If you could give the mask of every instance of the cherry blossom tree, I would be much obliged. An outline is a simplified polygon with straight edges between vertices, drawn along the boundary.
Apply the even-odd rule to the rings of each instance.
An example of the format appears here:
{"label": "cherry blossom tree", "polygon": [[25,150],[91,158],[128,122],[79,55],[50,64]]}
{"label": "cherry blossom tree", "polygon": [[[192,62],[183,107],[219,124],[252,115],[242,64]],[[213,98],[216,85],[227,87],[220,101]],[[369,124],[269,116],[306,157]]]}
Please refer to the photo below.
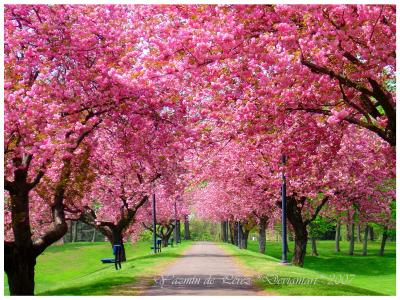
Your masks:
{"label": "cherry blossom tree", "polygon": [[[5,267],[12,295],[31,295],[34,291],[34,268],[37,256],[66,233],[68,218],[81,218],[102,229],[112,242],[122,242],[123,233],[139,231],[135,217],[148,222],[148,196],[160,190],[160,224],[171,224],[171,204],[179,197],[186,199],[184,187],[194,188],[195,207],[204,217],[245,223],[265,227],[265,223],[273,224],[279,215],[281,172],[285,170],[288,180],[288,218],[295,233],[294,264],[303,265],[308,236],[307,227],[319,214],[348,210],[351,218],[355,212],[363,222],[376,221],[386,222],[394,188],[382,188],[394,176],[396,119],[395,96],[395,5],[210,5],[130,6],[6,5],[5,10],[5,237]],[[180,216],[188,213],[189,202],[183,200]],[[282,153],[290,157],[286,166],[280,164]]]}
{"label": "cherry blossom tree", "polygon": [[[130,27],[127,20],[126,8],[119,6],[31,6],[7,5],[5,11],[5,184],[7,206],[12,211],[8,214],[12,233],[9,240],[5,242],[5,268],[8,278],[11,295],[31,295],[34,291],[34,269],[36,258],[50,245],[62,237],[67,230],[64,209],[64,200],[66,191],[70,183],[74,161],[84,142],[90,139],[95,130],[103,125],[103,120],[113,120],[116,109],[122,105],[132,105],[132,109],[143,104],[145,100],[145,92],[141,86],[134,83],[128,86],[112,71],[129,46],[135,45],[140,48],[138,32]],[[41,213],[38,191],[39,185],[46,185],[50,192],[46,196],[45,202],[50,211],[42,214],[50,217],[51,223],[44,231],[35,228],[35,233],[32,237],[31,208],[36,208],[32,212]],[[130,43],[124,43],[129,38]]]}

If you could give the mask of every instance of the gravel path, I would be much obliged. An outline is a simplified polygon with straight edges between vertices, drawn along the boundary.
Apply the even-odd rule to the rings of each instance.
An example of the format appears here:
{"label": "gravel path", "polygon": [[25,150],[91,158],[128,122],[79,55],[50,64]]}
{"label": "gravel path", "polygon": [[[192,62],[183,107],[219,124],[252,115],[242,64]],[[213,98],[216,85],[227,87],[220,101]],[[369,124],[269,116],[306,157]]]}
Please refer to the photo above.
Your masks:
{"label": "gravel path", "polygon": [[234,260],[219,247],[215,244],[211,242],[198,242],[185,251],[185,253],[174,262],[162,275],[157,277],[153,285],[144,291],[143,295],[263,295],[263,293],[253,285],[251,277],[243,273],[242,269]]}

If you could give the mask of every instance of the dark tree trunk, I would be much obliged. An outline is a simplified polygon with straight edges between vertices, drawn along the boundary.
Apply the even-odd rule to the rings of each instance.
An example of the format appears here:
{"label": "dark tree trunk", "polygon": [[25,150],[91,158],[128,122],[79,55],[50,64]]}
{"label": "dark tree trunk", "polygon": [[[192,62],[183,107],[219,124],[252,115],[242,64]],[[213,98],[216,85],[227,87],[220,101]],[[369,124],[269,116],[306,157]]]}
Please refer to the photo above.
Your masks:
{"label": "dark tree trunk", "polygon": [[221,240],[222,242],[226,242],[227,240],[225,228],[226,224],[226,221],[220,221],[221,229]]}
{"label": "dark tree trunk", "polygon": [[369,233],[370,241],[374,241],[375,240],[373,228],[372,226],[369,226]]}
{"label": "dark tree trunk", "polygon": [[114,229],[113,231],[112,229],[112,235],[108,237],[109,240],[112,246],[117,245],[121,245],[121,261],[124,262],[126,261],[126,255],[124,245],[122,232]]}
{"label": "dark tree trunk", "polygon": [[240,244],[241,242],[241,248],[243,249],[247,249],[248,243],[248,238],[250,230],[242,228],[244,227],[242,226],[240,226],[241,233],[240,234],[241,239]]}
{"label": "dark tree trunk", "polygon": [[12,223],[14,238],[15,242],[4,242],[5,249],[4,262],[4,269],[8,277],[9,290],[11,295],[34,295],[34,288],[35,284],[34,279],[34,270],[36,263],[36,257],[42,253],[47,247],[64,236],[68,229],[64,216],[63,211],[60,207],[60,202],[56,202],[52,207],[53,227],[38,239],[33,241],[30,227],[29,214],[29,187],[25,184],[14,189],[10,192],[12,217]]}
{"label": "dark tree trunk", "polygon": [[335,235],[335,251],[336,253],[340,252],[340,230],[341,226],[339,221],[337,221]]}
{"label": "dark tree trunk", "polygon": [[387,238],[388,238],[387,227],[384,227],[382,235],[381,245],[380,248],[379,255],[382,256],[384,255],[385,246]]}
{"label": "dark tree trunk", "polygon": [[29,215],[29,190],[26,181],[26,172],[20,172],[17,169],[15,177],[21,181],[19,186],[15,185],[14,188],[10,194],[11,200],[12,226],[15,242],[4,242],[5,250],[4,262],[5,264],[4,269],[8,277],[9,290],[11,295],[34,295],[34,269],[36,262],[36,255],[31,237],[31,233]]}
{"label": "dark tree trunk", "polygon": [[288,234],[285,241],[286,247],[286,249],[289,254],[290,252],[290,250],[288,244]]}
{"label": "dark tree trunk", "polygon": [[311,240],[311,244],[312,248],[311,255],[314,256],[318,256],[317,248],[316,239],[312,237]]}
{"label": "dark tree trunk", "polygon": [[34,295],[34,288],[35,284],[34,279],[34,270],[36,262],[36,259],[34,255],[34,251],[31,244],[24,247],[17,247],[14,242],[5,242],[5,255],[4,257],[5,261],[4,269],[7,275],[10,293],[10,295]]}
{"label": "dark tree trunk", "polygon": [[287,197],[287,217],[294,231],[295,236],[294,237],[295,244],[294,249],[294,254],[292,260],[292,264],[303,267],[304,263],[304,260],[306,252],[306,249],[308,238],[307,226],[309,222],[304,222],[301,212],[301,208],[298,207],[296,199],[292,196],[293,197]]}
{"label": "dark tree trunk", "polygon": [[235,245],[236,238],[235,235],[235,230],[234,225],[235,227],[235,222],[231,221],[229,221],[229,229],[230,243],[234,245]]}
{"label": "dark tree trunk", "polygon": [[298,229],[295,230],[295,240],[294,255],[292,260],[292,264],[303,267],[302,266],[304,265],[304,260],[306,252],[306,248],[308,239],[308,233],[305,225],[300,224]]}
{"label": "dark tree trunk", "polygon": [[261,217],[259,220],[259,252],[261,253],[265,253],[266,247],[266,230],[267,218],[265,217]]}
{"label": "dark tree trunk", "polygon": [[178,224],[178,220],[175,220],[174,223],[173,237],[176,244],[179,242],[179,234],[178,232],[179,228]]}
{"label": "dark tree trunk", "polygon": [[179,242],[180,244],[181,240],[181,224],[179,219],[177,222],[177,228],[178,226],[177,231],[178,235],[176,236],[178,237],[177,242]]}
{"label": "dark tree trunk", "polygon": [[229,222],[228,220],[226,221],[225,232],[226,238],[226,242],[229,242]]}
{"label": "dark tree trunk", "polygon": [[190,235],[189,222],[188,217],[186,214],[184,221],[184,238],[185,240],[189,240],[190,239]]}
{"label": "dark tree trunk", "polygon": [[346,224],[346,240],[349,241],[351,240],[351,226],[350,224]]}
{"label": "dark tree trunk", "polygon": [[162,244],[163,247],[168,247],[168,242],[171,236],[172,232],[172,229],[168,234],[168,232],[164,235],[161,236]]}
{"label": "dark tree trunk", "polygon": [[359,222],[357,225],[357,241],[360,242],[362,241],[361,236],[361,226]]}
{"label": "dark tree trunk", "polygon": [[[292,264],[303,267],[304,261],[308,239],[308,235],[307,226],[313,221],[314,221],[321,209],[326,204],[329,199],[328,197],[323,198],[320,204],[316,207],[314,212],[312,216],[308,219],[303,219],[302,212],[302,206],[308,198],[302,197],[297,200],[295,196],[290,196],[286,198],[286,206],[287,218],[289,221],[294,232],[294,239],[295,243],[294,250],[294,254],[292,260]],[[282,203],[278,201],[277,204],[280,208],[282,205]]]}
{"label": "dark tree trunk", "polygon": [[233,222],[233,228],[234,244],[235,246],[239,246],[238,243],[238,224],[237,222]]}
{"label": "dark tree trunk", "polygon": [[146,203],[148,199],[148,195],[144,195],[141,199],[135,206],[130,208],[127,204],[125,199],[122,199],[125,207],[126,211],[122,210],[120,219],[116,224],[109,222],[100,222],[100,224],[96,221],[97,217],[95,212],[91,207],[85,206],[80,216],[80,221],[86,224],[93,226],[98,230],[104,235],[105,235],[113,246],[117,244],[121,245],[121,261],[126,261],[126,256],[123,239],[123,233],[125,230],[134,220],[137,210]]}
{"label": "dark tree trunk", "polygon": [[[11,209],[12,229],[15,241],[11,243],[5,242],[5,254],[4,258],[5,270],[8,276],[8,281],[11,295],[34,295],[34,269],[36,262],[36,257],[40,255],[46,248],[63,237],[69,228],[65,222],[64,203],[63,203],[65,191],[69,182],[71,173],[71,158],[63,158],[63,163],[58,180],[54,187],[54,194],[50,205],[52,226],[46,232],[36,239],[32,239],[32,235],[29,217],[30,212],[29,207],[29,192],[38,185],[45,173],[43,170],[38,171],[32,181],[28,182],[28,173],[33,156],[34,155],[25,153],[20,157],[15,157],[11,160],[16,170],[13,173],[13,182],[4,177],[4,188],[9,192],[11,204]],[[68,148],[68,152],[72,154],[77,148],[82,140],[92,131],[94,127],[90,129],[86,130],[77,137],[76,144],[73,148]],[[67,141],[72,144],[72,139],[70,136]]]}
{"label": "dark tree trunk", "polygon": [[354,253],[354,233],[355,225],[353,222],[350,226],[350,234],[349,251],[349,255],[353,255]]}
{"label": "dark tree trunk", "polygon": [[[166,225],[160,225],[158,229],[157,235],[160,239],[161,237],[161,242],[163,247],[168,247],[168,242],[173,232],[175,227],[173,223]],[[166,229],[165,233],[164,230],[164,229]]]}
{"label": "dark tree trunk", "polygon": [[368,237],[369,227],[366,223],[364,231],[364,233],[363,246],[362,255],[365,256],[367,255],[367,247]]}

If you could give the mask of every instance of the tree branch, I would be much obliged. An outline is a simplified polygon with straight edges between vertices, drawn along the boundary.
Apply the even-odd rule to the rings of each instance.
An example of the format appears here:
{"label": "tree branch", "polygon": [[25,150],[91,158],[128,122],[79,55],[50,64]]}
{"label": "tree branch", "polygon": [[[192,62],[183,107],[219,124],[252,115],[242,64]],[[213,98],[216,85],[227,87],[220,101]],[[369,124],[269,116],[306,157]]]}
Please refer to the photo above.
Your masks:
{"label": "tree branch", "polygon": [[309,219],[304,222],[305,225],[307,225],[311,223],[311,222],[315,220],[318,215],[318,214],[322,208],[327,202],[329,199],[329,198],[327,195],[317,207],[314,212],[313,216]]}
{"label": "tree branch", "polygon": [[42,170],[40,170],[37,174],[34,180],[30,183],[28,183],[28,189],[30,190],[34,188],[40,181],[43,176],[44,176],[45,172]]}
{"label": "tree branch", "polygon": [[4,189],[10,193],[10,194],[15,193],[15,190],[14,183],[8,180],[4,177]]}
{"label": "tree branch", "polygon": [[351,87],[367,95],[372,96],[374,97],[374,93],[368,89],[358,83],[357,83],[342,75],[338,74],[331,70],[326,67],[320,66],[317,65],[313,63],[302,58],[301,61],[302,64],[307,67],[313,72],[318,74],[322,74],[330,76],[332,78],[336,79],[342,84],[346,86]]}
{"label": "tree branch", "polygon": [[[385,134],[385,131],[380,128],[377,127],[373,124],[358,120],[350,116],[346,116],[343,120],[344,120],[352,124],[354,124],[367,129],[375,133],[390,144],[392,145],[393,142],[391,138]],[[316,108],[307,108],[297,107],[299,108],[287,109],[285,110],[290,111],[302,111],[312,113],[322,114],[327,116],[331,116],[333,114],[328,110],[327,110]]]}

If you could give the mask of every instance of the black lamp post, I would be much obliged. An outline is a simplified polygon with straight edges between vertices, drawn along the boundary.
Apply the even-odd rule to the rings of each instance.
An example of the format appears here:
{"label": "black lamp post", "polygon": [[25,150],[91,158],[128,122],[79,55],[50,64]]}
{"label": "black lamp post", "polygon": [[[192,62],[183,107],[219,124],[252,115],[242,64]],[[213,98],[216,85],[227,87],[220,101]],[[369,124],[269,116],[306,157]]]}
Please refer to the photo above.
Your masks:
{"label": "black lamp post", "polygon": [[155,193],[153,193],[152,198],[152,206],[153,224],[153,245],[154,253],[157,253],[157,247],[156,230],[156,204]]}
{"label": "black lamp post", "polygon": [[286,179],[284,171],[284,167],[286,163],[287,159],[286,155],[282,154],[282,186],[281,190],[282,202],[282,256],[281,263],[286,264],[287,262],[287,242],[286,244],[287,238],[287,233],[286,228],[287,230],[286,221]]}
{"label": "black lamp post", "polygon": [[175,243],[178,244],[178,228],[177,211],[177,204],[175,199],[174,205],[175,225],[174,229],[174,233]]}
{"label": "black lamp post", "polygon": [[239,220],[237,223],[237,230],[238,234],[237,232],[238,246],[240,250],[242,247],[241,242],[242,238],[241,233],[241,225]]}

